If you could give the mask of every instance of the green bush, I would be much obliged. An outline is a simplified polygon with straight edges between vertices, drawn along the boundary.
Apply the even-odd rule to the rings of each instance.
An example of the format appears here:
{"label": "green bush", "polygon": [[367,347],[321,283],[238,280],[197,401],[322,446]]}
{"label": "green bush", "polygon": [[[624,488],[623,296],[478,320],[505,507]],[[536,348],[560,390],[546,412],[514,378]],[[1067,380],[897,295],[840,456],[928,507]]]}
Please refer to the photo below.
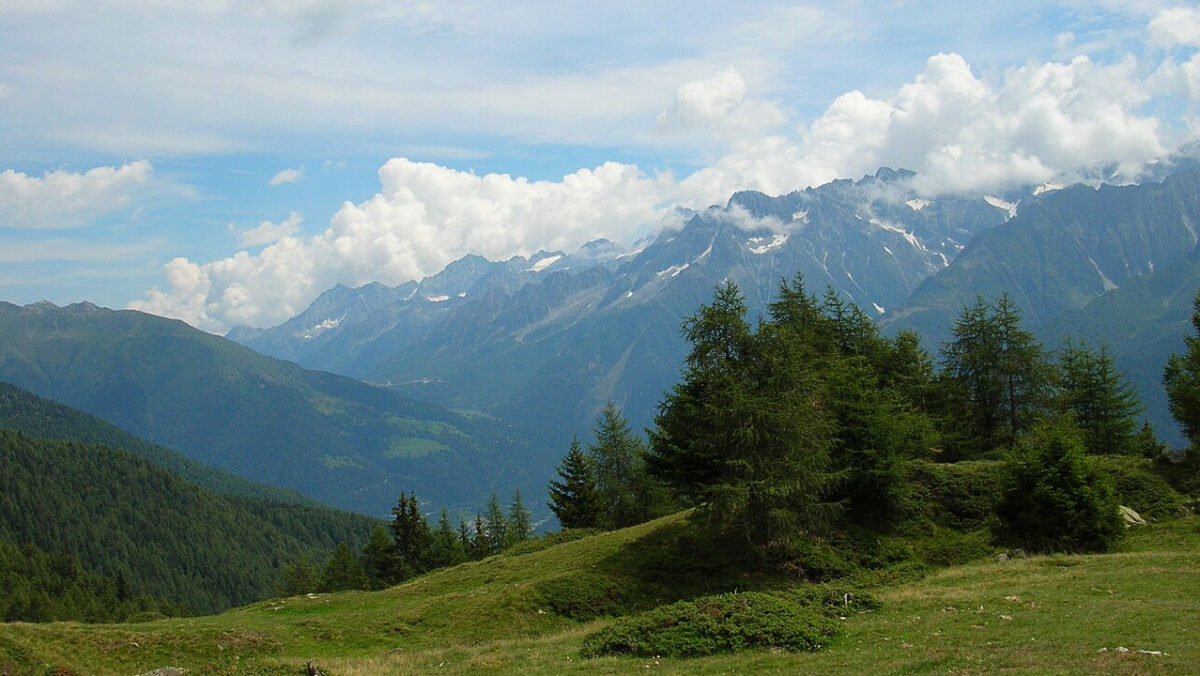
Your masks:
{"label": "green bush", "polygon": [[1015,449],[1006,463],[1005,489],[997,511],[1000,521],[998,528],[1001,537],[1028,550],[1042,552],[1082,552],[1107,551],[1123,536],[1124,526],[1118,510],[1119,504],[1111,481],[1085,453],[1081,435],[1068,420],[1039,424]]}
{"label": "green bush", "polygon": [[682,657],[702,656],[760,648],[769,648],[793,651],[816,651],[839,631],[836,622],[817,610],[775,594],[758,592],[703,597],[664,606],[636,615],[620,619],[583,639],[584,656],[615,655]]}
{"label": "green bush", "polygon": [[556,614],[575,620],[584,621],[607,615],[620,614],[624,609],[627,594],[623,587],[609,578],[591,573],[576,573],[553,578],[539,583],[536,588],[546,605]]}
{"label": "green bush", "polygon": [[912,497],[906,508],[906,515],[911,520],[921,521],[927,519],[938,525],[965,531],[977,529],[986,525],[1000,499],[1004,474],[1003,463],[994,461],[963,461],[949,464],[933,463],[909,463],[908,468],[908,479],[914,486]]}
{"label": "green bush", "polygon": [[1182,498],[1163,477],[1153,471],[1153,464],[1146,459],[1126,457],[1097,457],[1097,462],[1111,476],[1120,504],[1130,507],[1143,516],[1149,518],[1161,518],[1177,516],[1183,503]]}
{"label": "green bush", "polygon": [[882,603],[870,593],[856,587],[832,584],[802,584],[786,590],[774,592],[775,595],[781,598],[815,610],[829,616],[845,615],[849,612],[865,612],[879,609]]}

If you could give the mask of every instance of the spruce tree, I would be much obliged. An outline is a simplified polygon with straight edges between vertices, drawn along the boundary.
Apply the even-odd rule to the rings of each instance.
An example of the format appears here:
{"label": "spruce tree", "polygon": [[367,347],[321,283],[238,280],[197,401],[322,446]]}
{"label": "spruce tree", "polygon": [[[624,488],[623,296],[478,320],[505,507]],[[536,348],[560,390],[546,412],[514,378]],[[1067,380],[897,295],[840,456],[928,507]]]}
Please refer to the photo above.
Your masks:
{"label": "spruce tree", "polygon": [[1117,373],[1106,347],[1102,345],[1096,352],[1083,345],[1076,345],[1068,341],[1060,351],[1059,362],[1059,408],[1065,413],[1070,413],[1083,435],[1088,452],[1099,454],[1128,454],[1136,451],[1135,444],[1136,417],[1143,410],[1134,387],[1128,382],[1124,374]]}
{"label": "spruce tree", "polygon": [[508,520],[494,492],[490,497],[484,515],[488,554],[500,553],[510,545],[510,530]]}
{"label": "spruce tree", "polygon": [[945,412],[944,420],[958,420],[958,432],[964,446],[959,452],[969,456],[1012,447],[1020,434],[1030,429],[1034,421],[1043,414],[1049,398],[1050,368],[1043,348],[1020,324],[1020,313],[1007,294],[1002,294],[994,305],[990,305],[980,296],[974,305],[964,308],[953,329],[954,340],[942,347],[942,358],[945,377],[941,401],[952,409]]}
{"label": "spruce tree", "polygon": [[628,423],[612,400],[608,400],[600,412],[594,430],[594,441],[588,448],[591,464],[594,469],[600,505],[600,526],[611,529],[627,527],[645,521],[649,515],[645,473],[643,468],[645,448],[641,440],[629,428]]}
{"label": "spruce tree", "polygon": [[402,580],[427,570],[427,560],[430,542],[430,529],[424,516],[420,511],[415,493],[410,495],[402,493],[396,506],[392,508],[393,518],[391,525],[392,536],[399,561],[399,573]]}
{"label": "spruce tree", "polygon": [[327,592],[366,588],[368,584],[367,577],[359,562],[347,544],[343,542],[335,549],[322,574],[320,582],[321,590]]}
{"label": "spruce tree", "polygon": [[549,488],[550,500],[547,504],[558,519],[563,528],[590,528],[598,526],[600,503],[600,498],[596,484],[595,474],[590,458],[582,452],[578,439],[573,439],[568,453],[558,467],[558,475],[562,478],[562,482],[551,480]]}
{"label": "spruce tree", "polygon": [[530,538],[533,532],[532,513],[525,507],[520,491],[516,490],[508,513],[509,537],[513,543],[524,541]]}
{"label": "spruce tree", "polygon": [[753,333],[745,319],[745,303],[736,285],[729,281],[717,288],[713,301],[684,322],[684,335],[692,345],[682,382],[667,394],[660,407],[647,458],[651,472],[685,500],[696,505],[699,520],[714,530],[754,545],[779,544],[800,533],[819,529],[828,523],[829,455],[830,427],[820,404],[820,383],[811,361],[804,358],[795,334],[785,325],[766,324]]}
{"label": "spruce tree", "polygon": [[367,578],[367,585],[369,589],[382,589],[400,581],[403,577],[400,568],[400,561],[394,541],[389,537],[385,528],[381,524],[373,529],[361,553],[362,565]]}
{"label": "spruce tree", "polygon": [[[1194,448],[1200,447],[1200,336],[1184,336],[1185,351],[1181,354],[1172,354],[1164,369],[1163,380],[1167,395],[1171,413]],[[1194,331],[1200,335],[1200,292],[1194,299],[1191,323]]]}
{"label": "spruce tree", "polygon": [[429,568],[438,568],[460,564],[468,558],[460,540],[460,536],[451,523],[448,511],[443,507],[437,525],[431,532],[429,552]]}

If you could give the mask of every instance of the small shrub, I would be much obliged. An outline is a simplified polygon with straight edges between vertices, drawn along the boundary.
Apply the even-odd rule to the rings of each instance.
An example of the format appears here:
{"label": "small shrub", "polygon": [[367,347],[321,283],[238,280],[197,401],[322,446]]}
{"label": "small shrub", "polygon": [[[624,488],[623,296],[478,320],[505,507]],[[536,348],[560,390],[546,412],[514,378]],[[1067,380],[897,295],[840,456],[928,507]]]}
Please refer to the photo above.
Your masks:
{"label": "small shrub", "polygon": [[616,615],[623,611],[626,598],[626,593],[622,586],[609,578],[591,573],[578,573],[557,577],[540,583],[535,587],[545,603],[554,613],[573,620],[584,621],[607,615]]}
{"label": "small shrub", "polygon": [[864,612],[877,610],[883,605],[875,596],[857,587],[832,584],[803,584],[784,591],[773,592],[779,597],[806,607],[812,608],[830,616],[844,615],[848,612]]}
{"label": "small shrub", "polygon": [[933,536],[917,540],[914,544],[914,548],[921,561],[934,566],[953,566],[988,557],[993,553],[992,535],[986,528],[964,533],[959,531],[940,529]]}
{"label": "small shrub", "polygon": [[1123,536],[1124,526],[1118,511],[1118,501],[1110,480],[1085,453],[1080,434],[1068,420],[1040,424],[1014,451],[1006,464],[1006,483],[1002,499],[997,508],[1000,536],[1016,545],[1038,552],[1082,552],[1107,551]]}
{"label": "small shrub", "polygon": [[1183,502],[1180,496],[1165,479],[1151,470],[1151,463],[1143,459],[1120,457],[1101,457],[1096,459],[1111,477],[1120,503],[1133,509],[1143,516],[1150,518],[1163,518],[1177,515]]}
{"label": "small shrub", "polygon": [[816,651],[838,632],[838,625],[822,613],[776,594],[750,592],[705,597],[664,606],[633,616],[620,619],[583,639],[584,656],[615,655],[686,657],[702,656],[760,648],[769,648],[793,651]]}

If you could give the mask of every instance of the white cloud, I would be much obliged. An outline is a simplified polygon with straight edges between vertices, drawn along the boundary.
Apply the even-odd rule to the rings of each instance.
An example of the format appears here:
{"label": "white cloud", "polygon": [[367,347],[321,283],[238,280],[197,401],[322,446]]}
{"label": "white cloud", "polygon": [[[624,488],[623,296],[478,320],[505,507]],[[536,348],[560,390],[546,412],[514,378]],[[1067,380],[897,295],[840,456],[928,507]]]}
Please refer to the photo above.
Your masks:
{"label": "white cloud", "polygon": [[295,183],[303,178],[304,171],[302,167],[294,169],[288,168],[281,170],[274,175],[267,183],[271,186],[276,186]]}
{"label": "white cloud", "polygon": [[59,170],[38,177],[8,169],[0,173],[0,227],[31,229],[65,228],[86,225],[91,218],[123,209],[150,181],[153,171],[151,164],[145,161],[134,161],[119,167],[98,167],[82,173]]}
{"label": "white cloud", "polygon": [[243,247],[253,247],[276,242],[286,237],[292,237],[298,232],[303,221],[302,214],[292,211],[286,220],[277,224],[267,221],[262,221],[257,227],[238,233],[238,246]]}
{"label": "white cloud", "polygon": [[1135,178],[1146,161],[1162,156],[1168,147],[1158,120],[1139,111],[1149,97],[1141,69],[1132,57],[1108,66],[1080,56],[1066,63],[1033,64],[1005,71],[995,85],[977,77],[964,59],[955,53],[931,56],[922,73],[887,97],[873,98],[855,90],[837,97],[822,115],[793,135],[776,134],[732,144],[725,156],[682,181],[689,195],[720,195],[747,188],[778,194],[843,177],[859,177],[883,166],[910,168],[919,174],[917,186],[927,193],[995,190],[1023,183],[1073,179],[1101,163],[1116,162],[1126,180]]}
{"label": "white cloud", "polygon": [[[549,249],[571,250],[598,237],[630,242],[670,212],[670,203],[662,200],[676,189],[670,177],[649,177],[632,165],[609,163],[569,174],[560,181],[534,181],[497,174],[478,175],[400,158],[388,161],[379,171],[381,192],[359,204],[345,203],[323,233],[307,239],[285,236],[253,256],[246,252],[202,265],[180,257],[166,264],[164,289],[154,289],[129,307],[183,319],[202,329],[220,331],[237,324],[264,326],[284,321],[302,310],[317,294],[339,282],[355,286],[373,281],[394,284],[435,273],[448,263],[470,252],[497,259]],[[279,234],[293,218],[279,225],[267,223],[249,232]]]}
{"label": "white cloud", "polygon": [[1200,47],[1200,9],[1193,7],[1174,7],[1159,11],[1148,24],[1147,31],[1150,44],[1157,46],[1169,48],[1179,46]]}

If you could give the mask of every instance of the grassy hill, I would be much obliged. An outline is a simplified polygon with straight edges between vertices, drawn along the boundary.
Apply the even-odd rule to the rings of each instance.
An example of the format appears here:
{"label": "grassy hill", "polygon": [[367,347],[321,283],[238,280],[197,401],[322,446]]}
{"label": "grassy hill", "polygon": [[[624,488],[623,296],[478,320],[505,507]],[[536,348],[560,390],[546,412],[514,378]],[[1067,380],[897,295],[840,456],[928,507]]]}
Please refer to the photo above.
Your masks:
{"label": "grassy hill", "polygon": [[[135,674],[170,665],[202,673],[299,674],[308,659],[332,675],[400,673],[635,673],[924,673],[1181,673],[1200,663],[1200,577],[1200,519],[1189,517],[1132,531],[1121,553],[1084,556],[1038,556],[1001,562],[990,558],[875,588],[883,608],[870,613],[847,613],[839,636],[817,653],[792,654],[765,650],[698,659],[582,658],[579,648],[585,635],[613,620],[574,621],[553,611],[547,596],[554,580],[584,575],[600,575],[623,584],[633,607],[659,602],[695,584],[654,572],[665,543],[679,543],[683,517],[678,515],[621,531],[602,534],[527,553],[510,553],[439,571],[385,591],[313,595],[258,603],[217,616],[159,621],[140,625],[0,624],[0,660],[20,669],[41,670],[50,665],[66,667],[66,673]],[[739,584],[734,573],[714,584]]]}

